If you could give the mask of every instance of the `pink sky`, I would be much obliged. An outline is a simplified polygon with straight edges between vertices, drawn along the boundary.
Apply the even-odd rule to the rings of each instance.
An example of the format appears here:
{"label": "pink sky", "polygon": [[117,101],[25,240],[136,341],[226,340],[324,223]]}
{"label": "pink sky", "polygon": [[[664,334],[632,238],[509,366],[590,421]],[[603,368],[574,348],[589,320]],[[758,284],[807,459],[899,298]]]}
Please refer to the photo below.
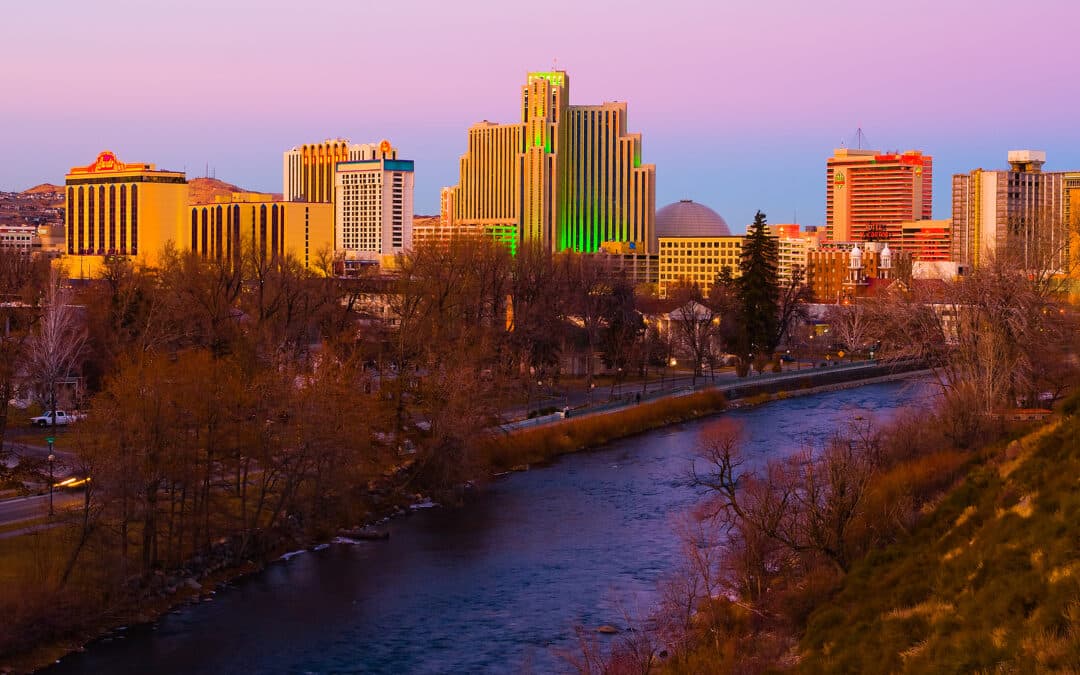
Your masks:
{"label": "pink sky", "polygon": [[37,0],[5,6],[0,27],[0,143],[9,160],[0,165],[0,190],[22,189],[41,182],[61,183],[68,167],[90,163],[100,149],[113,149],[122,160],[146,161],[198,177],[209,163],[218,177],[251,189],[281,191],[281,152],[294,145],[340,135],[361,143],[388,137],[417,166],[416,210],[436,213],[439,187],[455,183],[467,127],[478,120],[515,121],[519,89],[527,70],[550,69],[553,59],[570,74],[572,103],[628,100],[630,129],[644,134],[643,160],[657,164],[659,204],[687,197],[712,206],[740,229],[760,207],[773,220],[819,224],[824,216],[824,158],[860,125],[876,149],[922,149],[935,157],[935,216],[949,216],[949,176],[955,172],[1003,166],[1008,148],[1046,149],[1049,170],[1080,169],[1080,87],[1073,72],[1080,8],[1068,0],[1027,2],[917,0],[895,3],[796,0],[627,2],[551,0],[541,3],[396,0],[315,2],[172,0]]}

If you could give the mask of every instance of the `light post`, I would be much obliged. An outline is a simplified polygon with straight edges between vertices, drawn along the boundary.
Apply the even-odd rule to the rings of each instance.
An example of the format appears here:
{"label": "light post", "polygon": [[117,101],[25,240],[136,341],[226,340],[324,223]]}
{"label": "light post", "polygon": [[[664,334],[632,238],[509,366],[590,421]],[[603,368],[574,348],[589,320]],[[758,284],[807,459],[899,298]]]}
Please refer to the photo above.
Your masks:
{"label": "light post", "polygon": [[54,438],[50,436],[47,440],[49,445],[50,453],[47,459],[49,466],[49,508],[48,517],[54,517],[54,503],[53,499],[54,485],[54,464],[56,458],[52,451]]}
{"label": "light post", "polygon": [[532,383],[536,372],[535,367],[530,366],[529,371],[530,376],[527,387],[527,395],[526,418],[530,419],[532,410],[531,408],[532,402]]}

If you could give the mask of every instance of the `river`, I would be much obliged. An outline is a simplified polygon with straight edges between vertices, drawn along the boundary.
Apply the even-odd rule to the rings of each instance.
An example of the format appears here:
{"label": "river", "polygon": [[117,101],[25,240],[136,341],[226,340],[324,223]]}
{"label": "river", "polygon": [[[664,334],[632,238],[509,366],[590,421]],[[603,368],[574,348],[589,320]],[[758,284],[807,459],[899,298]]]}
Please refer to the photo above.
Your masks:
{"label": "river", "polygon": [[[177,609],[154,624],[117,632],[48,669],[48,673],[439,673],[564,672],[572,669],[564,656],[576,649],[574,626],[627,625],[627,617],[646,617],[657,599],[660,578],[678,565],[680,544],[673,525],[701,496],[683,482],[699,432],[715,418],[669,427],[562,458],[551,466],[513,474],[493,483],[461,509],[428,509],[390,523],[390,540],[337,545],[281,561],[218,592],[212,600]],[[784,400],[722,414],[743,426],[744,447],[757,458],[779,457],[799,449],[807,440],[820,442],[856,418],[887,423],[903,406],[926,406],[936,391],[927,381],[901,381]]]}

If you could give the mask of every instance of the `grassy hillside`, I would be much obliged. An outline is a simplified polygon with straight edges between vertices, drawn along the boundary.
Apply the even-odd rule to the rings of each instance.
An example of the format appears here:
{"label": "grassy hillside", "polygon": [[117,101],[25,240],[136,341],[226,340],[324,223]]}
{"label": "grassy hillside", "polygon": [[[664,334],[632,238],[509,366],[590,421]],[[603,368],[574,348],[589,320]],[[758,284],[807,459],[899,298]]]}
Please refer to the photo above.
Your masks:
{"label": "grassy hillside", "polygon": [[1074,416],[1010,444],[975,468],[957,489],[951,492],[907,539],[871,554],[852,569],[838,592],[811,615],[802,643],[800,669],[809,672],[1080,672],[1080,420]]}

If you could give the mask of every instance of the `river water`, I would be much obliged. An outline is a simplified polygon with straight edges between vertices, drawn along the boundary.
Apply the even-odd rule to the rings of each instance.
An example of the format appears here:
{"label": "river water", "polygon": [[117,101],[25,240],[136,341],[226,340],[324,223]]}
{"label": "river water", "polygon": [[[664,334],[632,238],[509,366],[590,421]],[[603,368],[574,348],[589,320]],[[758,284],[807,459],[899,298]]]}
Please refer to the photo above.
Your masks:
{"label": "river water", "polygon": [[[218,592],[211,601],[183,607],[154,624],[119,632],[48,669],[48,673],[472,673],[565,672],[572,669],[565,656],[576,651],[575,626],[627,625],[627,617],[647,617],[658,597],[658,581],[678,565],[680,545],[674,525],[701,497],[683,482],[701,430],[716,418],[673,426],[563,458],[549,467],[513,474],[495,482],[462,509],[428,509],[390,523],[390,540],[336,545],[290,558]],[[760,459],[792,453],[808,441],[820,442],[855,419],[887,422],[904,406],[928,406],[936,390],[924,380],[872,385],[776,402],[722,414],[742,426],[745,449]]]}

